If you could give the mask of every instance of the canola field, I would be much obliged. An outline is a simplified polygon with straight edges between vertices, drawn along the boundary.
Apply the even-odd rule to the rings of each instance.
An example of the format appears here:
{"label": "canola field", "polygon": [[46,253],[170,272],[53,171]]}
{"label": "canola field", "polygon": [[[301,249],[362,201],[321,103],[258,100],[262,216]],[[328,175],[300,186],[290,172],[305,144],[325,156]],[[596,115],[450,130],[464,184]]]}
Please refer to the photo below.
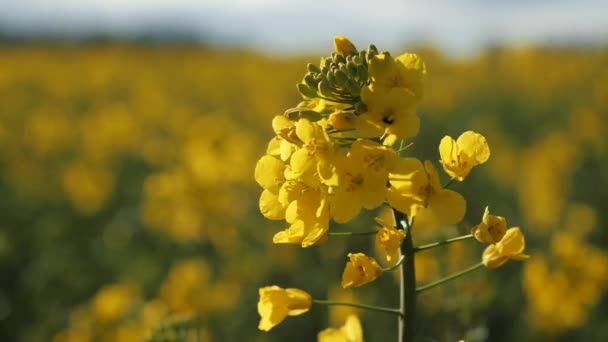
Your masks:
{"label": "canola field", "polygon": [[[320,310],[286,321],[268,334],[258,331],[258,287],[274,283],[301,287],[334,300],[377,303],[392,306],[396,300],[383,295],[396,292],[397,278],[383,277],[374,288],[340,289],[339,280],[347,250],[372,247],[367,239],[345,239],[307,249],[289,245],[272,245],[272,236],[284,226],[264,219],[258,209],[259,188],[252,173],[272,134],[271,119],[301,99],[295,86],[303,77],[308,62],[317,63],[319,56],[286,57],[265,55],[243,50],[225,50],[191,46],[149,46],[119,43],[79,45],[34,45],[0,46],[0,318],[0,341],[140,341],[152,336],[193,341],[315,341],[317,332],[329,326],[340,326],[353,310],[360,316],[366,341],[394,340],[395,320],[379,314],[341,307]],[[421,294],[418,304],[418,332],[429,341],[471,341],[608,340],[608,157],[606,132],[608,112],[608,50],[533,48],[491,49],[477,56],[454,59],[433,48],[409,47],[425,60],[427,71],[423,98],[418,108],[422,129],[411,150],[413,155],[438,155],[437,144],[444,135],[456,136],[470,128],[485,135],[492,150],[492,158],[467,179],[468,185],[452,186],[467,198],[467,215],[462,225],[417,233],[418,242],[426,243],[468,232],[486,205],[526,231],[528,261],[482,272]],[[483,249],[477,243],[463,242],[437,252],[422,253],[416,259],[417,281],[426,282],[459,270],[478,259]],[[348,224],[353,228],[370,222],[361,220]]]}

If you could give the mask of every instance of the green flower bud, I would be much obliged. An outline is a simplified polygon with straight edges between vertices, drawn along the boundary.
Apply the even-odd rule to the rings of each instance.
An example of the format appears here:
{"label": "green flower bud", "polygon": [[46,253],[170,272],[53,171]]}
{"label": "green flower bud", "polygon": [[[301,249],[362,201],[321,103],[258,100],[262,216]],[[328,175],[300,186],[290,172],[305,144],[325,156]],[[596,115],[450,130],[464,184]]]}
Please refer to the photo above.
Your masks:
{"label": "green flower bud", "polygon": [[307,66],[307,70],[311,73],[320,73],[321,71],[321,70],[317,65],[310,63],[308,63]]}
{"label": "green flower bud", "polygon": [[330,87],[336,87],[338,85],[337,82],[337,81],[333,73],[334,72],[328,72],[327,75],[327,80]]}
{"label": "green flower bud", "polygon": [[346,73],[341,70],[336,70],[334,73],[335,78],[338,84],[342,86],[344,86],[348,80],[348,75],[347,77]]}
{"label": "green flower bud", "polygon": [[318,83],[315,79],[313,75],[309,73],[310,74],[306,74],[304,78],[304,82],[311,88],[313,89],[317,87],[317,83]]}
{"label": "green flower bud", "polygon": [[311,121],[318,121],[322,118],[321,114],[313,110],[305,108],[292,108],[286,111],[285,111],[283,115],[292,121],[296,121],[300,119],[300,118],[304,118],[307,119]]}
{"label": "green flower bud", "polygon": [[323,81],[321,81],[318,85],[318,90],[321,95],[328,98],[332,96],[331,88],[329,86],[327,82]]}
{"label": "green flower bud", "polygon": [[358,74],[357,70],[357,66],[352,62],[348,62],[346,65],[348,75],[352,78],[352,77],[356,77]]}
{"label": "green flower bud", "polygon": [[359,80],[365,83],[367,83],[368,79],[368,70],[364,65],[360,64],[361,65],[357,65],[357,72]]}
{"label": "green flower bud", "polygon": [[339,64],[342,63],[346,63],[346,59],[342,54],[338,54],[334,59],[335,62]]}
{"label": "green flower bud", "polygon": [[303,83],[298,83],[297,86],[298,90],[302,96],[310,98],[316,98],[317,96],[317,92],[313,89],[311,89],[308,85]]}
{"label": "green flower bud", "polygon": [[309,120],[313,122],[314,122],[318,121],[322,119],[322,115],[319,113],[315,111],[311,110],[302,110],[304,111],[300,111],[299,114],[300,118],[308,119]]}
{"label": "green flower bud", "polygon": [[361,89],[359,85],[354,80],[350,79],[348,79],[345,85],[345,88],[354,96],[359,96]]}

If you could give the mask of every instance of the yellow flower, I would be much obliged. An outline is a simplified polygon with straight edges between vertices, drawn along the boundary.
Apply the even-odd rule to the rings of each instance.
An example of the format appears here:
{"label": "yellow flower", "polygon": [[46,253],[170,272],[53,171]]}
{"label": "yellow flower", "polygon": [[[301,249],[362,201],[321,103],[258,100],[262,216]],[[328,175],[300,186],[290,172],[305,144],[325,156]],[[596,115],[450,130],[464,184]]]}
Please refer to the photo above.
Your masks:
{"label": "yellow flower", "polygon": [[384,91],[389,91],[393,88],[403,88],[409,90],[415,97],[419,101],[422,97],[422,90],[423,79],[426,72],[424,63],[418,55],[411,53],[405,53],[394,59],[389,53],[385,52],[375,56],[370,60],[369,69],[369,77],[375,87]]}
{"label": "yellow flower", "polygon": [[341,53],[346,56],[357,52],[356,48],[352,42],[347,38],[344,36],[334,36],[334,45],[336,52]]}
{"label": "yellow flower", "polygon": [[258,328],[264,331],[268,331],[283,321],[288,315],[291,316],[301,315],[309,310],[312,304],[312,299],[310,295],[303,290],[292,288],[283,289],[275,285],[261,288],[259,290],[259,294],[260,298],[257,306],[258,312],[261,317]]}
{"label": "yellow flower", "polygon": [[525,239],[519,228],[520,227],[513,227],[508,229],[502,240],[495,244],[487,246],[482,256],[482,261],[485,266],[489,268],[496,268],[501,266],[506,263],[509,259],[518,260],[524,260],[529,258],[529,256],[523,253],[525,246]]}
{"label": "yellow flower", "polygon": [[359,116],[356,122],[357,134],[362,137],[377,137],[388,133],[391,142],[400,139],[417,136],[420,125],[420,120],[416,114],[416,99],[413,93],[407,89],[403,88],[392,88],[388,91],[381,91],[372,85],[363,89],[361,96],[362,100],[367,106],[367,111]]}
{"label": "yellow flower", "polygon": [[362,329],[361,324],[357,316],[353,315],[349,315],[345,323],[341,328],[337,329],[333,328],[329,328],[322,331],[318,334],[318,342],[363,342],[363,333]]}
{"label": "yellow flower", "polygon": [[92,308],[96,318],[105,323],[119,320],[127,314],[136,305],[139,300],[139,288],[132,283],[118,283],[101,288],[97,293],[92,303]]}
{"label": "yellow flower", "polygon": [[323,185],[316,187],[312,187],[296,179],[288,179],[279,191],[279,201],[286,206],[285,219],[291,225],[286,229],[276,234],[273,238],[273,243],[297,243],[302,245],[302,247],[306,247],[324,242],[329,228],[329,208],[327,196],[327,187]]}
{"label": "yellow flower", "polygon": [[473,167],[486,162],[490,155],[490,149],[484,136],[472,131],[466,131],[455,141],[452,137],[446,136],[440,141],[439,150],[441,159],[440,161],[443,166],[446,173],[451,176],[461,181],[466,177]]}
{"label": "yellow flower", "polygon": [[255,179],[264,189],[260,197],[259,204],[260,211],[266,218],[274,220],[282,220],[285,216],[285,206],[279,202],[279,191],[285,181],[284,173],[286,166],[281,160],[269,155],[265,155],[257,162],[254,173]]}
{"label": "yellow flower", "polygon": [[498,243],[503,237],[507,229],[506,223],[506,219],[500,216],[490,215],[488,206],[487,208],[486,206],[484,214],[482,218],[482,222],[478,225],[472,228],[471,232],[479,242],[490,244]]}
{"label": "yellow flower", "polygon": [[387,199],[391,206],[411,217],[420,216],[427,221],[432,221],[436,225],[447,225],[456,223],[463,218],[466,208],[466,201],[459,193],[442,187],[439,181],[439,177],[431,161],[425,161],[424,165],[416,158],[400,158],[393,172],[389,175],[391,186],[388,191]]}
{"label": "yellow flower", "polygon": [[302,147],[292,154],[290,163],[292,172],[294,177],[299,177],[307,173],[317,172],[321,178],[328,174],[328,170],[330,170],[330,164],[336,151],[336,147],[322,126],[316,123],[311,122],[306,119],[300,119],[296,125],[295,131],[298,138],[303,142]]}
{"label": "yellow flower", "polygon": [[359,139],[352,145],[348,156],[336,160],[337,179],[333,188],[333,194],[330,198],[331,215],[336,222],[343,223],[350,221],[360,212],[361,208],[373,209],[381,205],[385,201],[387,189],[388,174],[395,162],[397,155],[393,150],[372,141]]}
{"label": "yellow flower", "polygon": [[342,288],[356,288],[371,282],[375,280],[383,272],[376,260],[362,253],[349,253],[348,256],[350,260],[346,265],[342,277]]}
{"label": "yellow flower", "polygon": [[391,265],[395,263],[399,259],[400,255],[400,248],[404,238],[405,238],[405,231],[391,227],[384,226],[376,233],[376,245],[383,255],[387,263]]}

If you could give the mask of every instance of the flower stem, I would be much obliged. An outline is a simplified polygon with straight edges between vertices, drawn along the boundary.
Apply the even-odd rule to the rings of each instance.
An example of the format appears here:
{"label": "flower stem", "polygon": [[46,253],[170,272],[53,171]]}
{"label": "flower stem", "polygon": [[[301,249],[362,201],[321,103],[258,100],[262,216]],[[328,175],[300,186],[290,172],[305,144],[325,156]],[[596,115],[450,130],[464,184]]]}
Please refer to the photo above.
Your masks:
{"label": "flower stem", "polygon": [[416,292],[421,292],[432,288],[452,280],[460,277],[476,270],[483,267],[483,263],[479,262],[481,263],[479,263],[459,272],[438,280],[434,282],[416,288]]}
{"label": "flower stem", "polygon": [[364,309],[368,310],[373,311],[388,313],[394,314],[401,315],[401,311],[398,309],[376,306],[372,305],[360,304],[347,302],[343,302],[326,300],[312,299],[312,303],[331,306],[347,306]]}
{"label": "flower stem", "polygon": [[424,250],[429,249],[448,244],[462,240],[468,239],[473,237],[473,235],[471,234],[467,234],[469,235],[466,235],[446,240],[428,244],[414,247],[414,252],[419,252]]}
{"label": "flower stem", "polygon": [[456,178],[452,177],[443,187],[443,188],[447,188],[453,183]]}
{"label": "flower stem", "polygon": [[406,231],[406,235],[400,249],[403,261],[400,266],[400,309],[401,314],[399,318],[398,342],[410,342],[414,341],[415,333],[416,286],[416,282],[414,256],[415,256],[412,239],[412,231],[411,226],[406,215],[393,208],[394,218],[398,225]]}
{"label": "flower stem", "polygon": [[385,268],[382,269],[383,272],[386,272],[391,271],[401,266],[401,265],[405,259],[405,257],[406,256],[402,255],[396,264],[392,266]]}
{"label": "flower stem", "polygon": [[370,235],[377,234],[378,230],[373,230],[375,231],[356,232],[330,232],[329,231],[328,236],[351,236],[366,235]]}

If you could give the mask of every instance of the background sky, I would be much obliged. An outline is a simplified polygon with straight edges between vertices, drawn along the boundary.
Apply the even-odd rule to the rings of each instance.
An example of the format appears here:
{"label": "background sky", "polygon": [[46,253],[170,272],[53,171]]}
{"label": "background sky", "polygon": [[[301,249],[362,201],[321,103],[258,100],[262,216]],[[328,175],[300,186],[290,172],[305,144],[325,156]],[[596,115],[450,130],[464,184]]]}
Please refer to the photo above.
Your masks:
{"label": "background sky", "polygon": [[326,50],[334,35],[343,33],[362,46],[374,41],[380,48],[390,49],[417,42],[433,43],[455,54],[468,54],[490,44],[601,44],[608,42],[608,2],[604,0],[556,1],[492,0],[432,1],[378,0],[325,1],[321,0],[292,1],[284,0],[106,0],[102,1],[84,0],[0,0],[0,31],[16,34],[50,34],[73,37],[94,34],[128,35],[181,33],[216,44],[246,46],[271,52],[298,53]]}

